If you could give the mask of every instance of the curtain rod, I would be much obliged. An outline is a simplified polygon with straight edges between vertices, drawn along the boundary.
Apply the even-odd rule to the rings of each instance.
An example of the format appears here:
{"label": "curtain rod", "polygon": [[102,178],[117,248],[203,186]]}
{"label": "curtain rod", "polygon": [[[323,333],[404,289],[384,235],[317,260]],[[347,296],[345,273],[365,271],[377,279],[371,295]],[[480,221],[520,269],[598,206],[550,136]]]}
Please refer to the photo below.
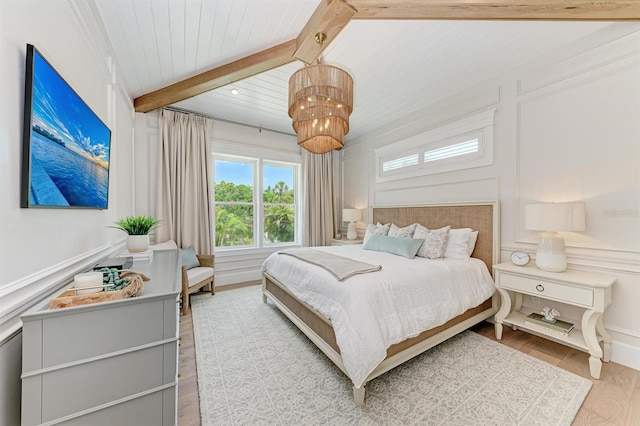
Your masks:
{"label": "curtain rod", "polygon": [[242,126],[254,128],[260,131],[264,130],[289,136],[296,136],[296,133],[288,133],[276,130],[266,128],[258,126],[250,125],[229,120],[217,118],[200,113],[173,107],[165,107],[161,109],[171,110],[171,111],[195,115],[213,120]]}

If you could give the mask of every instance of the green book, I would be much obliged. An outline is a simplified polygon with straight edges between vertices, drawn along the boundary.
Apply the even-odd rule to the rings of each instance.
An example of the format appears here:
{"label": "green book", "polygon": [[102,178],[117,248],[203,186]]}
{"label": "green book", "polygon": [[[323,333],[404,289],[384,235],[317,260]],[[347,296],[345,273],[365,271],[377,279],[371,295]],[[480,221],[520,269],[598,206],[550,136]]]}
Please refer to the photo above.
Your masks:
{"label": "green book", "polygon": [[532,325],[536,326],[540,326],[548,329],[552,331],[558,332],[564,335],[568,335],[574,328],[574,324],[565,321],[559,320],[552,322],[545,320],[543,315],[535,313],[530,313],[527,317],[525,322]]}

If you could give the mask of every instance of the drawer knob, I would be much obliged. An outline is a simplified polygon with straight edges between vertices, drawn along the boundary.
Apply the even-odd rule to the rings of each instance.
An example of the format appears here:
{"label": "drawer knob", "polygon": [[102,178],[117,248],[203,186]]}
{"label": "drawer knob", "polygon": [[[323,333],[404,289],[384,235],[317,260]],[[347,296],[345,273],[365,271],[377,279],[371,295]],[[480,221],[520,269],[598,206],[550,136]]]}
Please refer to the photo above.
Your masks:
{"label": "drawer knob", "polygon": [[538,290],[540,292],[544,291],[544,286],[540,284],[536,285],[536,290]]}

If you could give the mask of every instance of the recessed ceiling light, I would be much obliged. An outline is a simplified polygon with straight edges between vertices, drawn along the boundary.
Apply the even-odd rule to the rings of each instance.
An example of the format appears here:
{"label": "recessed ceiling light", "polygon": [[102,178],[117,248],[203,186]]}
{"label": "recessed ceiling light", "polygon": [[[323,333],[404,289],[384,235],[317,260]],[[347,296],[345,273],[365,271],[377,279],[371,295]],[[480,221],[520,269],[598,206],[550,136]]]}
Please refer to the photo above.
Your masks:
{"label": "recessed ceiling light", "polygon": [[238,95],[239,93],[239,91],[238,90],[234,88],[235,89],[231,89],[230,92],[234,95]]}

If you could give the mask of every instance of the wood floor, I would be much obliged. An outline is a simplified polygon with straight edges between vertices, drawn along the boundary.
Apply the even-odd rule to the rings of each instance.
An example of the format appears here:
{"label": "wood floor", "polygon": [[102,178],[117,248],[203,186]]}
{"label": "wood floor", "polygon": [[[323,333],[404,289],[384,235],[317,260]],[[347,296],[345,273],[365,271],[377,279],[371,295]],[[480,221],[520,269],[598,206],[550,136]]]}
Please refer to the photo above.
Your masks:
{"label": "wood floor", "polygon": [[[593,385],[573,424],[578,425],[590,425],[633,426],[640,425],[640,371],[639,371],[612,362],[603,364],[600,380],[592,380]],[[179,355],[180,361],[178,426],[200,426],[200,416],[192,322],[191,313],[181,317],[180,331],[181,339]],[[575,350],[522,331],[514,331],[505,326],[502,343],[506,345],[586,378],[590,378],[587,353]],[[495,341],[494,326],[485,322],[475,326],[472,330]],[[207,292],[194,297],[207,297]]]}

